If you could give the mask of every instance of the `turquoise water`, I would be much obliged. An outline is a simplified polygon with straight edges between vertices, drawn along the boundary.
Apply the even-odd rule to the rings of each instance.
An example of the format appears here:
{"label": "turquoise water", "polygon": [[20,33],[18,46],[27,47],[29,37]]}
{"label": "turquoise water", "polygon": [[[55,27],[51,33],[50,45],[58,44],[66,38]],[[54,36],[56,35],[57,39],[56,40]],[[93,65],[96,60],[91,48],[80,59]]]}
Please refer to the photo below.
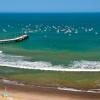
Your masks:
{"label": "turquoise water", "polygon": [[[84,69],[100,69],[99,60],[100,62],[100,14],[98,13],[76,13],[70,14],[72,13],[62,14],[13,14],[9,13],[7,14],[0,14],[0,39],[4,39],[13,38],[21,35],[26,33],[30,36],[29,37],[28,39],[21,42],[5,43],[7,44],[0,44],[0,50],[2,51],[0,61],[1,65],[5,64],[11,66],[16,66],[12,63],[17,59],[19,61],[15,64],[19,66],[20,66],[19,62],[23,62],[23,61],[28,64],[24,65],[24,64],[21,66],[26,66],[30,67],[34,69],[36,67],[38,70],[38,66],[42,66],[42,68],[56,68],[54,69],[59,68],[61,69],[66,68],[75,69],[79,68]],[[23,56],[20,59],[19,56]],[[16,59],[14,61],[13,57],[14,58]]]}

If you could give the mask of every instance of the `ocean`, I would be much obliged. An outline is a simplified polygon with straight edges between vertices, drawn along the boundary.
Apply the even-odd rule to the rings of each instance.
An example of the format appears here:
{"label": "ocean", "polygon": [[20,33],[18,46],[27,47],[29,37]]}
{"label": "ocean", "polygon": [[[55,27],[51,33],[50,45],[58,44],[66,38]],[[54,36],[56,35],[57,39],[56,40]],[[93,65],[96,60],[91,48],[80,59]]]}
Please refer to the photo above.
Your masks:
{"label": "ocean", "polygon": [[0,16],[0,40],[5,39],[14,38],[24,34],[28,34],[29,38],[20,42],[12,42],[0,44],[0,66],[15,67],[29,69],[40,70],[44,70],[65,71],[100,71],[100,13],[1,13]]}

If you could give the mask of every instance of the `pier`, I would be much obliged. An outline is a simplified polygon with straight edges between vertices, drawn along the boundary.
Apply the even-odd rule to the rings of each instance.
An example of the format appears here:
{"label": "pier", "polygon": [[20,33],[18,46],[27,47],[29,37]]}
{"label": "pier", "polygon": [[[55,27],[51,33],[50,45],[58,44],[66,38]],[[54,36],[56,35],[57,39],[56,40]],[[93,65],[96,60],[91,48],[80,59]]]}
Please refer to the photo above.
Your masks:
{"label": "pier", "polygon": [[13,41],[18,42],[24,40],[28,38],[28,35],[23,35],[15,38],[7,39],[0,40],[0,43],[4,43],[11,42],[15,42]]}

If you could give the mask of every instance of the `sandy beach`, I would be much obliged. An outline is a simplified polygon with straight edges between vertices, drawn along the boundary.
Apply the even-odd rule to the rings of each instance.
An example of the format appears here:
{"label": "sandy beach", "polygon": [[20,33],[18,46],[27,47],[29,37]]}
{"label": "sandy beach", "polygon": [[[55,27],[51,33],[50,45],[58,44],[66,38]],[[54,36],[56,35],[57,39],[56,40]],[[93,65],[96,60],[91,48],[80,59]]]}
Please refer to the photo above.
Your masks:
{"label": "sandy beach", "polygon": [[11,98],[10,96],[8,99],[3,97],[0,97],[0,100],[100,100],[100,98],[84,97],[83,97],[72,95],[72,97],[66,94],[67,95],[57,95],[49,94],[35,93],[31,93],[16,91],[17,92],[14,91],[10,93]]}
{"label": "sandy beach", "polygon": [[2,92],[3,94],[4,89],[0,89],[0,93],[1,97],[0,95],[0,100],[100,100],[100,98],[99,94],[87,93],[70,92],[66,91],[57,91],[49,89],[44,89],[44,90],[40,88],[41,89],[37,88],[32,89],[34,90],[30,89],[22,89],[19,87],[17,88],[9,87],[9,89],[7,90],[9,94],[9,97],[7,98],[2,97]]}
{"label": "sandy beach", "polygon": [[[100,94],[99,89],[97,93],[97,91],[90,92],[86,91],[82,91],[74,90],[71,91],[69,90],[73,88],[68,88],[68,90],[61,90],[56,87],[50,87],[39,85],[40,86],[36,85],[22,84],[22,83],[15,81],[13,81],[5,79],[1,79],[0,82],[0,100],[100,100]],[[9,95],[8,98],[6,98],[2,97],[2,94],[4,93],[5,87]]]}

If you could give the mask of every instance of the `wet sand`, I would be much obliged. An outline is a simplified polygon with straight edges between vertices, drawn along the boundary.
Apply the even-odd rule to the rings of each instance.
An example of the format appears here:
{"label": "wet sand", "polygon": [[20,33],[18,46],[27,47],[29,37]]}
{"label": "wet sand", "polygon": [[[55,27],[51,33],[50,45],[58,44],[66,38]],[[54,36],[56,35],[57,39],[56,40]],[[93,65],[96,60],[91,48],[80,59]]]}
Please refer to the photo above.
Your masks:
{"label": "wet sand", "polygon": [[[14,81],[6,80],[4,82],[4,78],[3,81],[0,81],[0,100],[100,100],[100,93],[90,93],[86,92],[70,91],[58,90],[57,88],[53,87],[40,86],[32,85],[25,84],[21,84],[16,81],[12,82]],[[9,96],[12,98],[3,98],[2,95],[3,92],[5,88],[6,88],[9,94]]]}
{"label": "wet sand", "polygon": [[[27,88],[23,87],[24,88],[20,87],[16,87],[8,86],[7,89],[8,87],[7,91],[9,92],[9,96],[12,98],[4,98],[1,96],[0,96],[0,100],[100,100],[100,94],[88,93],[71,92],[67,91],[61,91],[50,89],[44,89],[35,87],[30,89],[26,87]],[[2,93],[4,89],[0,89],[0,95],[2,95]]]}
{"label": "wet sand", "polygon": [[[25,92],[17,91],[14,91],[10,92],[11,99],[12,98],[14,98],[11,100],[100,100],[100,98],[95,98],[97,97],[93,98],[95,97],[88,97],[82,96],[82,98],[80,94],[80,96],[74,95],[70,96],[72,95],[69,96],[68,94],[64,95],[59,95],[55,94],[57,95],[53,94],[49,94],[45,93],[46,94],[42,93],[38,93],[32,92],[34,93]],[[6,99],[2,97],[0,97],[0,100],[10,100],[10,99]]]}

